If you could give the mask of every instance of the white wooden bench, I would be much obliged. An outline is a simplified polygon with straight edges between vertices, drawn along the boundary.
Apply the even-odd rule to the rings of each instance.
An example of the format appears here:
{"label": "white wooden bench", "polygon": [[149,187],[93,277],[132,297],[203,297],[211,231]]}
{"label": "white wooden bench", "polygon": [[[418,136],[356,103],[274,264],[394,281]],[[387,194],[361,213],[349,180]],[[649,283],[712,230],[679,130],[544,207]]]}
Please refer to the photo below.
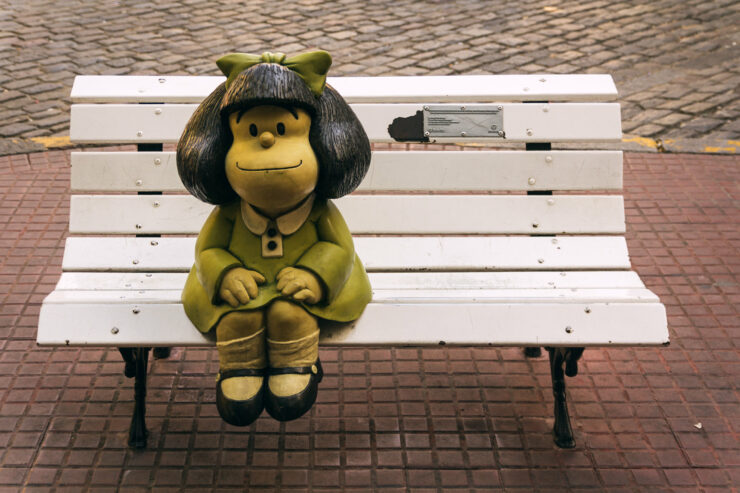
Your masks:
{"label": "white wooden bench", "polygon": [[[625,234],[621,152],[605,150],[552,150],[552,143],[618,142],[621,137],[620,110],[612,77],[605,75],[489,76],[329,78],[330,83],[351,103],[373,143],[382,143],[405,137],[410,140],[486,145],[522,143],[516,150],[377,150],[367,176],[357,193],[336,201],[355,236],[356,248],[369,272],[375,298],[355,324],[322,327],[322,345],[485,345],[548,348],[555,396],[555,442],[562,447],[574,446],[565,398],[564,372],[573,377],[584,346],[639,346],[668,344],[665,308],[630,269]],[[177,175],[174,152],[164,152],[162,143],[175,143],[194,108],[224,78],[165,76],[77,76],[72,93],[71,139],[78,144],[138,144],[138,152],[72,152],[70,230],[63,261],[63,273],[55,290],[42,302],[37,343],[48,346],[82,345],[119,347],[126,362],[126,376],[136,376],[136,405],[130,435],[131,446],[146,446],[144,414],[148,349],[214,344],[190,324],[180,303],[181,288],[194,259],[194,239],[211,207],[187,195]]]}

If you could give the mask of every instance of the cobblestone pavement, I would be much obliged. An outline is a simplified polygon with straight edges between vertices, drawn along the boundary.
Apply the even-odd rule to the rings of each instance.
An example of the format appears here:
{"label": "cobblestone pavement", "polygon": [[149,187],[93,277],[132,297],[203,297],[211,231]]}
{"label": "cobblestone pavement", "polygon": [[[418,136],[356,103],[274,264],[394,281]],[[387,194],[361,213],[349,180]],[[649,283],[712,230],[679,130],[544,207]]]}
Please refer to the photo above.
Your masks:
{"label": "cobblestone pavement", "polygon": [[740,147],[738,27],[740,23],[740,4],[735,0],[578,1],[524,0],[497,3],[480,0],[447,1],[379,0],[364,3],[351,0],[248,1],[207,0],[137,2],[112,0],[89,1],[7,0],[0,4],[0,155],[66,144],[68,135],[69,93],[75,74],[218,74],[213,60],[228,51],[283,51],[290,54],[317,47],[329,50],[336,59],[333,75],[481,74],[486,73],[611,73],[615,77],[623,106],[625,145],[643,145],[653,149],[730,152]]}
{"label": "cobblestone pavement", "polygon": [[122,375],[123,365],[117,350],[35,347],[35,338],[40,302],[58,280],[68,216],[69,151],[53,151],[0,157],[0,425],[0,493],[78,491],[243,491],[245,484],[252,491],[491,491],[500,488],[523,491],[704,492],[737,491],[740,486],[740,253],[739,204],[740,156],[625,153],[627,238],[634,268],[666,304],[672,343],[667,348],[586,350],[580,375],[567,381],[578,448],[569,451],[556,449],[551,441],[552,398],[547,358],[524,359],[519,349],[465,348],[321,350],[327,373],[311,415],[284,425],[262,416],[252,428],[232,428],[219,420],[214,402],[215,351],[203,348],[175,349],[170,359],[154,361],[150,366],[148,406],[149,449],[135,452],[125,447],[132,408],[133,384]]}

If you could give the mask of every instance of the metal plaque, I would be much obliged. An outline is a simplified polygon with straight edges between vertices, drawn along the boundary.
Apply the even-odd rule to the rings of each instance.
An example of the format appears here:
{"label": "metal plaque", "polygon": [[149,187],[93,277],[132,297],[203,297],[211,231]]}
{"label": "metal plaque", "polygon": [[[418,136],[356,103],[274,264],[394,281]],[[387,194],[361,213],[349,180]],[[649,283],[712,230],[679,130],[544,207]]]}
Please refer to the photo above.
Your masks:
{"label": "metal plaque", "polygon": [[505,138],[503,123],[503,107],[499,105],[477,105],[467,106],[445,105],[430,105],[424,106],[423,116],[424,136],[430,138]]}

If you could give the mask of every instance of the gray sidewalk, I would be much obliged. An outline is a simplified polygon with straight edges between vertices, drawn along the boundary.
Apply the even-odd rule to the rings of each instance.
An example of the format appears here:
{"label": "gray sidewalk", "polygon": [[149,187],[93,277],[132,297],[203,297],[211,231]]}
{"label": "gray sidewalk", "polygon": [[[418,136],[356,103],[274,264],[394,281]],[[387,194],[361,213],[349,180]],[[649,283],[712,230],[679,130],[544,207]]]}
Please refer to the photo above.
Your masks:
{"label": "gray sidewalk", "polygon": [[611,73],[617,82],[623,111],[624,147],[628,149],[731,153],[740,147],[738,27],[740,23],[740,4],[736,0],[590,1],[554,2],[547,0],[507,2],[464,0],[458,2],[379,0],[367,2],[309,0],[244,2],[193,0],[186,2],[157,1],[151,2],[6,0],[0,8],[0,155],[68,146],[69,90],[76,74],[218,74],[213,60],[229,51],[283,51],[291,54],[318,47],[330,51],[336,60],[332,75],[480,74],[485,73]]}

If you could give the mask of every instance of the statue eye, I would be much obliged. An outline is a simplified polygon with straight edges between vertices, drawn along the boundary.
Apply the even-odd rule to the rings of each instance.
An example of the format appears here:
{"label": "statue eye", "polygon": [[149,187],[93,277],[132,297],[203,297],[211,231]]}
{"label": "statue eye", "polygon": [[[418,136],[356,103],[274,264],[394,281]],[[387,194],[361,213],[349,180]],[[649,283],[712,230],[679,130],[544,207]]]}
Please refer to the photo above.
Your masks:
{"label": "statue eye", "polygon": [[256,125],[254,124],[250,124],[249,129],[250,134],[254,137],[256,137],[258,133],[258,130]]}
{"label": "statue eye", "polygon": [[285,125],[281,122],[280,121],[277,125],[277,133],[280,135],[284,135],[285,133]]}

